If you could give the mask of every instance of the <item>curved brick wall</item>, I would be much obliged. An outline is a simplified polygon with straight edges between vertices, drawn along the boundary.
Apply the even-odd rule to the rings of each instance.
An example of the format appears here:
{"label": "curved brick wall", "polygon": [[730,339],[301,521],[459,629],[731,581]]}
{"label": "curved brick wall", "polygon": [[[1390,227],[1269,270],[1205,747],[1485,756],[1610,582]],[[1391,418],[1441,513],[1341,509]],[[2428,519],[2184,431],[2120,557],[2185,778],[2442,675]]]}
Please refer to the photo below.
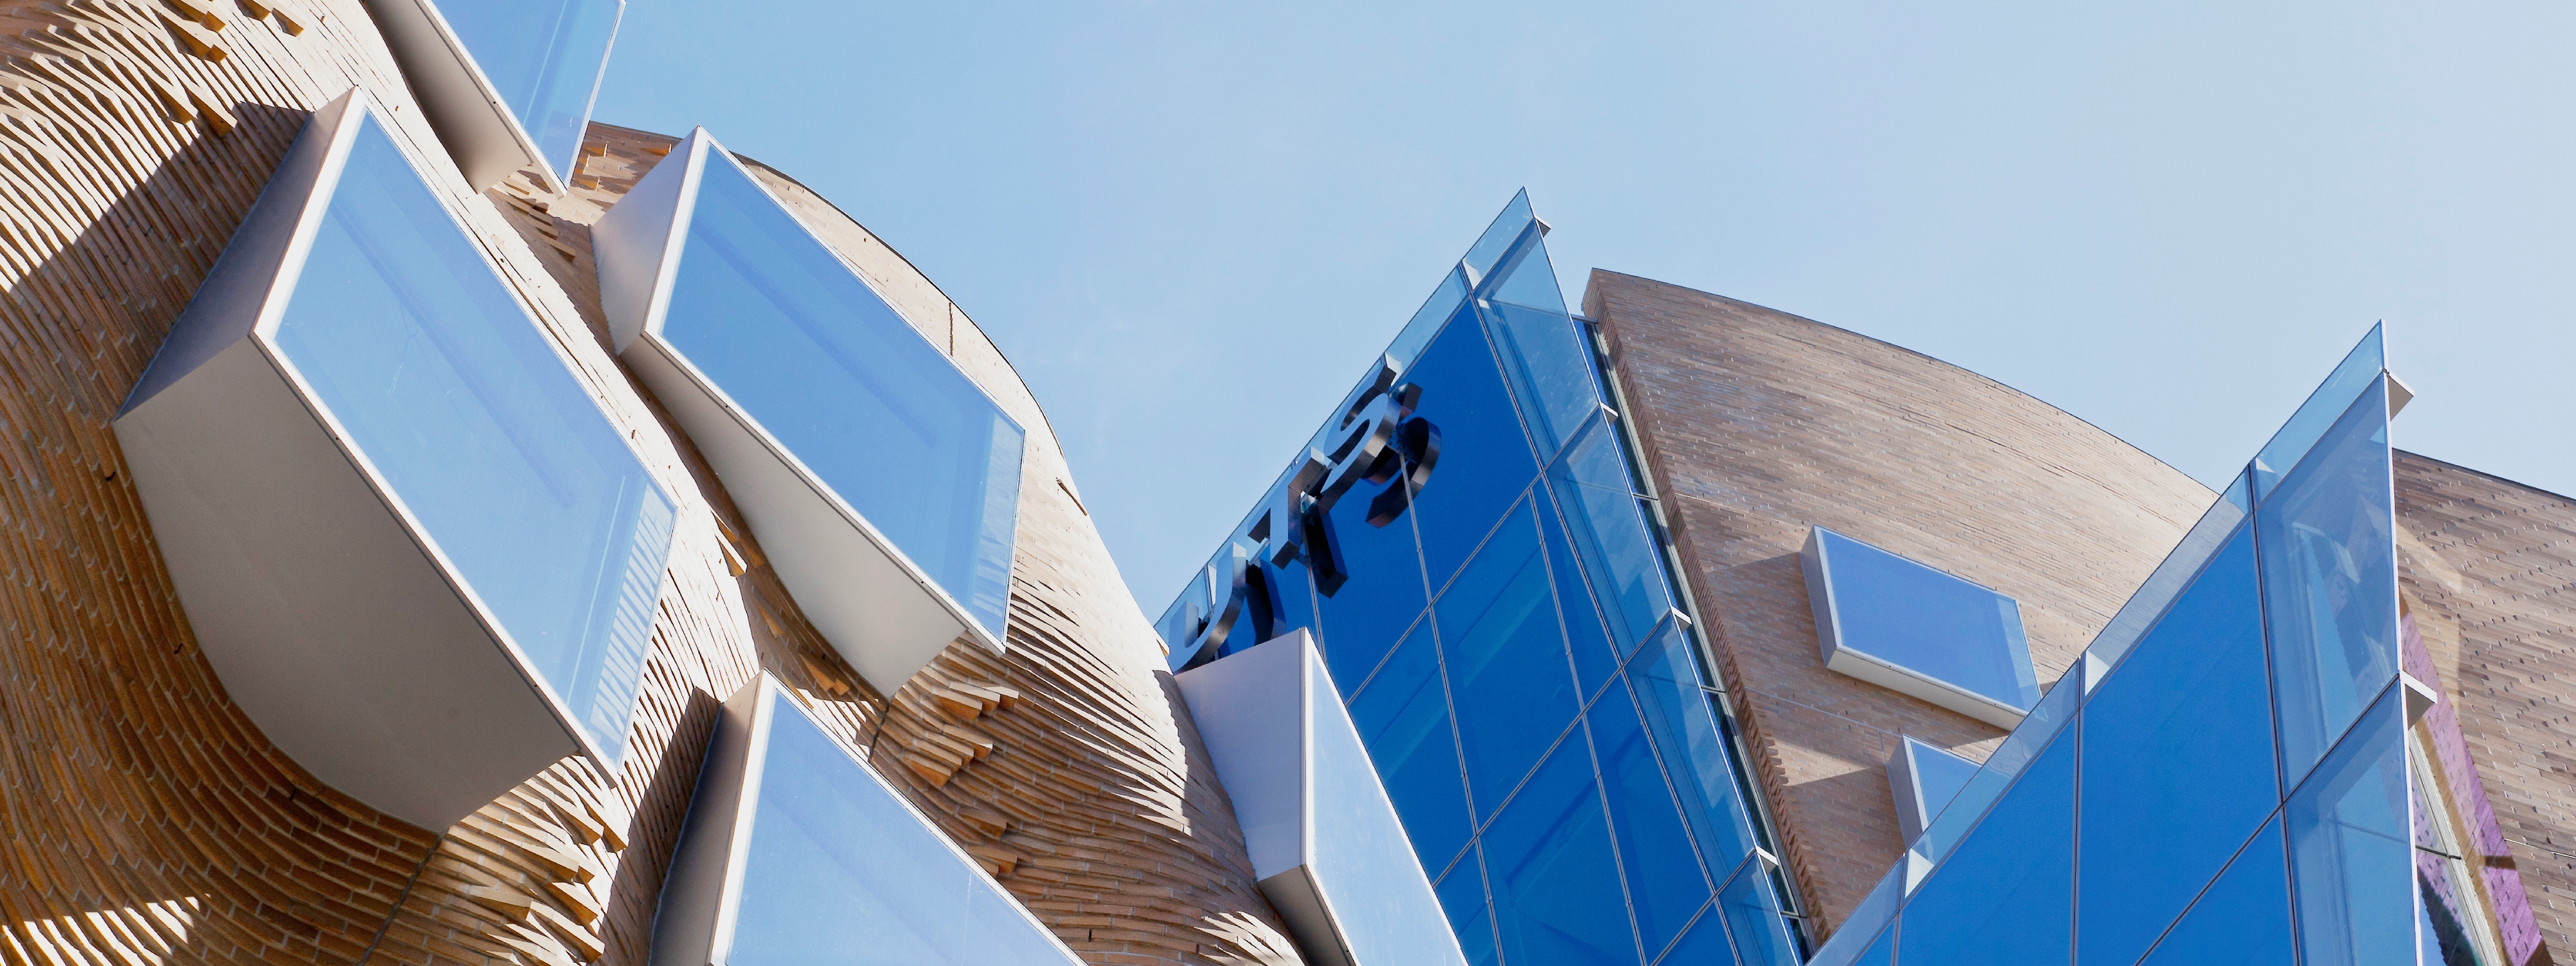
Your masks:
{"label": "curved brick wall", "polygon": [[2040,682],[2055,680],[2216,496],[2179,472],[2081,420],[1975,373],[1855,333],[1731,299],[1617,273],[1594,271],[1584,306],[1604,331],[1670,527],[1786,854],[1821,939],[1886,872],[1902,850],[1884,765],[1901,733],[1983,760],[2004,733],[1993,726],[1823,668],[1799,555],[1810,525],[1821,525],[1996,589],[2019,600]]}
{"label": "curved brick wall", "polygon": [[683,506],[627,758],[613,775],[567,760],[448,830],[413,829],[319,785],[259,737],[195,650],[107,423],[312,109],[361,84],[390,109],[397,136],[436,149],[381,40],[356,0],[0,0],[0,356],[0,628],[0,961],[57,964],[178,962],[643,963],[657,895],[718,702],[762,668],[778,674],[922,802],[1084,956],[1099,963],[1295,961],[1255,891],[1230,812],[1159,668],[1151,632],[1120,585],[1032,399],[981,331],[881,243],[783,176],[769,182],[1030,428],[1008,658],[956,648],[889,701],[849,671],[808,626],[703,464],[603,348],[586,225],[671,139],[599,128],[567,197],[540,196],[524,175],[480,196],[443,168],[438,189],[575,360],[578,373]]}

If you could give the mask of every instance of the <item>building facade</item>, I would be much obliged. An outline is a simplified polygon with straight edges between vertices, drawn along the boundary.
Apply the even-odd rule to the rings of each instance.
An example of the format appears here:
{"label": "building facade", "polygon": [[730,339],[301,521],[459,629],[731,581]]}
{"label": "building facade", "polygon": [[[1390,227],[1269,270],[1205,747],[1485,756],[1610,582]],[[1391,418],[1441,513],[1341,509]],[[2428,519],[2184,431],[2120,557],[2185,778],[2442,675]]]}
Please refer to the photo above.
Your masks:
{"label": "building facade", "polygon": [[993,342],[938,287],[831,202],[701,130],[672,136],[588,123],[619,0],[0,0],[0,417],[8,592],[0,597],[0,961],[34,963],[1339,963],[2553,962],[2571,955],[2576,880],[2563,668],[2576,639],[2576,502],[2387,448],[2385,422],[2403,403],[2373,336],[2223,495],[2087,425],[1974,374],[1805,319],[1605,271],[1571,312],[1526,196],[1506,206],[1172,605],[1151,619],[1122,587],[1043,411]]}

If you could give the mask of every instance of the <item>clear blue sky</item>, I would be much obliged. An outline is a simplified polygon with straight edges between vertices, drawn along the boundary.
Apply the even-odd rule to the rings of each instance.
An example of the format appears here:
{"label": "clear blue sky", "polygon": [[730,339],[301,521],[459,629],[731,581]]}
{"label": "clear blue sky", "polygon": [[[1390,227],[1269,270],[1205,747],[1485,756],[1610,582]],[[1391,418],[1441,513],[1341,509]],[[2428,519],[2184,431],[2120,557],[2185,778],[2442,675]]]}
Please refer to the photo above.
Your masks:
{"label": "clear blue sky", "polygon": [[596,113],[599,120],[677,134],[702,123],[733,148],[788,170],[890,241],[989,330],[1048,409],[1089,507],[1146,610],[1158,613],[1514,189],[1529,187],[1570,296],[1595,265],[1728,295],[1865,333],[1974,369],[2083,417],[2208,483],[2232,474],[2374,319],[2388,321],[2393,367],[2422,394],[2398,423],[2398,445],[2563,493],[2576,493],[2568,385],[2576,379],[2576,56],[2576,8],[2563,3],[1725,3],[887,4],[796,0],[721,7],[632,0]]}

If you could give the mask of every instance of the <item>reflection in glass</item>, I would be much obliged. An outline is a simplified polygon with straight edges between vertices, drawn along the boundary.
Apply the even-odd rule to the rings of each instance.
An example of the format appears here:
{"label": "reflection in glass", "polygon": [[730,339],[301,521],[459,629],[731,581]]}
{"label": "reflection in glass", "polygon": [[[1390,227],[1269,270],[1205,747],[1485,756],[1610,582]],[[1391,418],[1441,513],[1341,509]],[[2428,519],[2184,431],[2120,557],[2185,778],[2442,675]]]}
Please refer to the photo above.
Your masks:
{"label": "reflection in glass", "polygon": [[[2153,949],[2143,966],[2291,966],[2294,962],[2289,896],[2280,823],[2272,820],[2264,826]],[[2079,932],[2089,944],[2091,935]]]}
{"label": "reflection in glass", "polygon": [[1711,890],[1661,768],[1636,711],[1624,693],[1615,690],[1605,695],[1586,715],[1641,941],[1650,955],[1670,943],[1709,898]]}
{"label": "reflection in glass", "polygon": [[[1539,472],[1488,343],[1469,310],[1462,309],[1457,320],[1442,332],[1401,378],[1423,388],[1415,414],[1439,429],[1440,451],[1433,473],[1412,500],[1426,573],[1433,588],[1444,587],[1498,519],[1522,496]],[[1363,483],[1341,502],[1364,502]]]}
{"label": "reflection in glass", "polygon": [[1527,503],[1511,515],[1435,607],[1472,792],[1480,818],[1488,817],[1573,720],[1579,706],[1564,650],[1546,568],[1538,552],[1538,537]]}
{"label": "reflection in glass", "polygon": [[1512,249],[1535,219],[1527,193],[1524,189],[1517,193],[1480,236],[1460,262],[1472,284],[1480,284],[1495,272],[1497,265]]}
{"label": "reflection in glass", "polygon": [[676,510],[538,327],[371,116],[362,125],[274,338],[279,348],[344,431],[591,739],[614,761],[624,746],[663,575]]}
{"label": "reflection in glass", "polygon": [[2384,389],[2375,382],[2256,512],[2280,722],[2281,754],[2285,775],[2294,783],[2395,675],[2397,606],[2392,524],[2391,474]]}
{"label": "reflection in glass", "polygon": [[1533,499],[1537,517],[1545,539],[1545,551],[1568,637],[1568,645],[1582,696],[1597,695],[1616,670],[1619,654],[1612,648],[1600,612],[1584,582],[1581,567],[1569,542],[1554,499],[1542,490]]}
{"label": "reflection in glass", "polygon": [[2004,791],[2073,718],[2081,687],[2070,686],[2075,679],[2068,675],[2052,686],[2022,722],[1951,801],[1915,845],[1915,850],[1931,861],[1939,861],[1978,820]]}
{"label": "reflection in glass", "polygon": [[1537,451],[1553,457],[1603,405],[1600,390],[1595,384],[1584,332],[1565,312],[1494,303],[1487,306],[1484,314]]}
{"label": "reflection in glass", "polygon": [[721,150],[708,157],[661,334],[689,363],[953,598],[998,641],[1004,632],[1024,433],[1000,408]]}
{"label": "reflection in glass", "polygon": [[1758,845],[1745,801],[1749,793],[1731,765],[1736,760],[1701,678],[1689,633],[1672,625],[1639,655],[1628,677],[1647,727],[1704,856],[1712,870],[1722,870]]}
{"label": "reflection in glass", "polygon": [[1652,528],[1635,491],[1614,422],[1595,417],[1548,472],[1549,483],[1595,595],[1610,619],[1614,640],[1622,645],[1622,653],[1632,652],[1674,608],[1674,600]]}
{"label": "reflection in glass", "polygon": [[2401,696],[2393,689],[2379,700],[2296,792],[2284,809],[2296,884],[2300,941],[2305,966],[2376,966],[2414,963],[2416,911]]}
{"label": "reflection in glass", "polygon": [[904,804],[896,791],[859,763],[781,696],[771,724],[729,952],[719,960],[733,966],[789,966],[793,964],[949,964],[971,966],[993,963],[1075,963],[991,878]]}
{"label": "reflection in glass", "polygon": [[1820,633],[1829,634],[1829,654],[1847,649],[2019,710],[2028,710],[2039,697],[2017,601],[1992,590],[1821,527],[1814,528],[1810,574],[1820,574],[1831,589],[1821,599],[1830,601],[1830,613],[1820,614]]}
{"label": "reflection in glass", "polygon": [[2046,963],[2067,961],[2072,911],[2075,740],[2072,729],[2053,742],[2025,771],[1963,843],[1924,881],[1905,908],[1897,958],[1900,963]]}
{"label": "reflection in glass", "polygon": [[1480,863],[1474,849],[1470,850],[1435,888],[1467,961],[1473,966],[1489,966],[1497,961],[1497,950]]}
{"label": "reflection in glass", "polygon": [[1679,940],[1656,961],[1650,957],[1649,961],[1678,966],[1722,966],[1733,962],[1733,955],[1725,929],[1724,917],[1711,902],[1705,908]]}
{"label": "reflection in glass", "polygon": [[1429,633],[1411,634],[1350,702],[1349,712],[1426,872],[1435,878],[1448,868],[1470,836],[1468,809],[1445,696],[1438,672],[1438,652]]}
{"label": "reflection in glass", "polygon": [[2128,966],[2232,855],[2236,844],[2277,806],[2254,546],[2250,531],[2242,527],[2082,708],[2083,782],[2080,895],[2118,899],[2080,904],[2078,966]]}
{"label": "reflection in glass", "polygon": [[1735,950],[1737,962],[1746,966],[1798,966],[1801,960],[1796,945],[1789,932],[1775,886],[1777,867],[1765,854],[1757,852],[1746,857],[1717,897],[1717,911],[1723,916]]}
{"label": "reflection in glass", "polygon": [[1897,809],[1900,832],[1910,845],[1979,771],[1979,764],[1909,736],[1900,736],[1898,750],[1889,765],[1889,778]]}
{"label": "reflection in glass", "polygon": [[439,12],[536,145],[542,158],[564,178],[570,179],[624,4],[621,0],[439,0]]}
{"label": "reflection in glass", "polygon": [[1505,962],[1519,964],[1635,964],[1639,959],[1587,751],[1580,736],[1559,746],[1495,820],[1480,841],[1492,868],[1496,914]]}

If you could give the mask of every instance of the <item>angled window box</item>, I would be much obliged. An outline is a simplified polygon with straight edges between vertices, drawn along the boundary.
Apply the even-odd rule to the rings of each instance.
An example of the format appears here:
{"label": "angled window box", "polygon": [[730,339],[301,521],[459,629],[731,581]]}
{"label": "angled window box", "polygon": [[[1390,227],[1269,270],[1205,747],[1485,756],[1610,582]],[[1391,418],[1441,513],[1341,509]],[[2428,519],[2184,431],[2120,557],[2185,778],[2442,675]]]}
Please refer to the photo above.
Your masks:
{"label": "angled window box", "polygon": [[999,653],[1003,643],[1024,437],[1019,425],[701,129],[664,159],[594,226],[603,297],[617,348],[702,451],[746,516],[772,564],[823,635],[880,691],[891,694],[949,643],[964,635]]}
{"label": "angled window box", "polygon": [[1898,746],[1886,765],[1903,840],[1910,844],[1935,820],[1980,768],[1979,764],[1908,736],[1901,736]]}
{"label": "angled window box", "polygon": [[549,192],[562,192],[572,174],[625,0],[364,0],[408,81],[460,170],[477,190],[487,189],[521,168],[534,168]]}
{"label": "angled window box", "polygon": [[315,113],[113,423],[194,634],[233,699],[277,746],[330,785],[423,828],[442,829],[564,756],[582,754],[613,765],[624,743],[665,568],[675,508],[533,318],[379,120],[361,90]]}
{"label": "angled window box", "polygon": [[1284,918],[1308,961],[1333,966],[1411,966],[1415,964],[1465,964],[1459,944],[1308,632],[1302,629],[1180,674],[1176,679],[1236,812],[1260,889]]}
{"label": "angled window box", "polygon": [[656,966],[762,966],[830,962],[899,963],[929,966],[1078,966],[1079,959],[855,753],[829,735],[771,678],[764,674],[729,698],[719,719],[661,898],[650,961]]}
{"label": "angled window box", "polygon": [[1825,663],[1829,669],[1877,684],[2005,729],[2015,726],[2040,697],[2016,600],[2010,597],[1817,526],[1802,551],[1808,589]]}

